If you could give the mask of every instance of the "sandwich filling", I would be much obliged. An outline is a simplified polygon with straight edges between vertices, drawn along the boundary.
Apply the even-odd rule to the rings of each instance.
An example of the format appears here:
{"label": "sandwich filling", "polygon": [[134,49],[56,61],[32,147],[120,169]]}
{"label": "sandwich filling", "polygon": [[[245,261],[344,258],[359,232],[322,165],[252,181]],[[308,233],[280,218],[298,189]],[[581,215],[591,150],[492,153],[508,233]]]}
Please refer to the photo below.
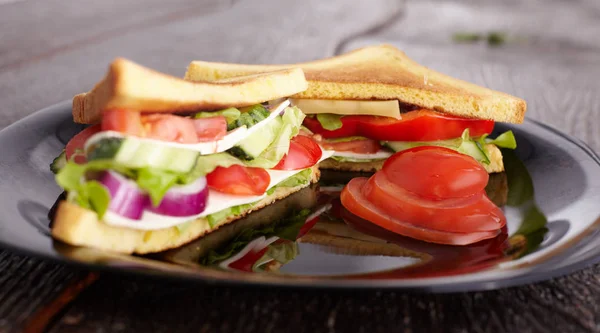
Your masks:
{"label": "sandwich filling", "polygon": [[[504,132],[495,139],[487,137],[492,133],[495,124],[493,120],[466,118],[445,114],[431,110],[404,105],[397,101],[336,101],[295,99],[293,103],[302,107],[303,111],[307,115],[303,122],[303,134],[313,137],[323,148],[334,151],[331,159],[338,162],[359,163],[383,161],[396,152],[420,146],[441,146],[469,155],[484,165],[484,167],[502,163],[502,155],[494,152],[499,148],[516,148],[516,142],[512,131]],[[336,109],[337,106],[342,106],[347,109]],[[485,169],[497,169],[497,166]]]}
{"label": "sandwich filling", "polygon": [[95,212],[103,223],[133,229],[154,230],[172,227],[184,227],[186,223],[201,217],[206,218],[213,229],[230,216],[235,215],[274,192],[277,187],[294,187],[310,183],[312,166],[331,156],[332,152],[324,151],[313,139],[298,135],[305,115],[286,100],[277,104],[267,105],[260,104],[243,108],[230,108],[219,111],[198,112],[191,115],[147,114],[132,110],[104,110],[102,123],[87,128],[72,138],[51,166],[57,182],[66,192],[68,201]]}
{"label": "sandwich filling", "polygon": [[319,220],[319,216],[331,206],[327,204],[319,207],[313,211],[305,208],[299,211],[293,211],[284,218],[262,227],[242,229],[234,238],[221,246],[210,250],[198,260],[199,264],[206,266],[217,266],[223,269],[230,270],[253,272],[276,271],[282,266],[291,261],[299,254],[298,240],[313,228]]}

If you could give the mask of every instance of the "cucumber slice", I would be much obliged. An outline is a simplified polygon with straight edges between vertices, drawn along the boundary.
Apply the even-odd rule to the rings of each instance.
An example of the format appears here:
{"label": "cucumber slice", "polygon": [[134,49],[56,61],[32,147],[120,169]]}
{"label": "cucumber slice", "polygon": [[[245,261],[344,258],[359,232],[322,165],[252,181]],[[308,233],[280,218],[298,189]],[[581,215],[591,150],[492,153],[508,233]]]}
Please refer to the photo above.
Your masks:
{"label": "cucumber slice", "polygon": [[164,170],[183,173],[191,171],[195,166],[199,153],[191,150],[173,147],[169,146],[157,145],[132,138],[106,138],[97,142],[88,153],[88,160],[105,159],[112,159],[117,163],[125,167],[133,169],[148,167]]}
{"label": "cucumber slice", "polygon": [[381,144],[391,149],[395,152],[397,152],[420,146],[438,146],[453,149],[457,149],[461,144],[462,139],[458,138],[459,139],[445,140],[426,142],[408,142],[410,141],[402,142],[393,142],[389,141],[383,142]]}
{"label": "cucumber slice", "polygon": [[465,137],[456,139],[425,142],[382,142],[383,145],[397,152],[420,146],[438,146],[448,148],[470,156],[482,163],[487,164],[491,163],[483,146],[476,142],[465,136]]}
{"label": "cucumber slice", "polygon": [[229,153],[243,160],[249,161],[258,157],[275,140],[283,124],[282,118],[278,116],[271,120],[271,121],[258,131],[256,131],[235,146],[228,150]]}
{"label": "cucumber slice", "polygon": [[228,131],[243,126],[249,128],[255,125],[265,119],[270,115],[269,111],[265,109],[262,105],[258,104],[253,106],[245,107],[240,109],[241,113],[236,119],[228,124]]}
{"label": "cucumber slice", "polygon": [[65,166],[67,162],[65,150],[63,150],[60,155],[57,156],[50,165],[50,168],[53,173],[56,174]]}
{"label": "cucumber slice", "polygon": [[116,155],[122,144],[125,139],[121,138],[105,138],[97,143],[94,148],[94,149],[88,152],[87,157],[88,160],[108,159],[112,159]]}
{"label": "cucumber slice", "polygon": [[489,165],[490,161],[483,147],[482,147],[476,142],[472,141],[468,141],[464,140],[461,144],[456,150],[461,153],[468,155],[481,162]]}

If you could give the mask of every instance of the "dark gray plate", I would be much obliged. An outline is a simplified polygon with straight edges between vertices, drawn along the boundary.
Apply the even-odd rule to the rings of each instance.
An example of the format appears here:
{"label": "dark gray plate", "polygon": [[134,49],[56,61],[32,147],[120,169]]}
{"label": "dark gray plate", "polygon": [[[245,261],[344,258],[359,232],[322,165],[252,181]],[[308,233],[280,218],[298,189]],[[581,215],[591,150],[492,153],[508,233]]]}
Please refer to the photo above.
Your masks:
{"label": "dark gray plate", "polygon": [[[55,184],[49,165],[71,136],[83,128],[71,122],[70,100],[38,112],[12,125],[0,132],[0,169],[2,173],[0,180],[0,245],[27,254],[94,269],[110,270],[114,273],[136,274],[159,278],[174,278],[190,281],[216,283],[339,288],[399,288],[432,291],[460,291],[490,289],[533,282],[569,273],[600,260],[600,237],[598,229],[600,218],[600,159],[584,144],[551,128],[529,120],[518,126],[497,125],[497,132],[512,128],[518,140],[516,172],[508,172],[509,200],[514,203],[506,207],[508,221],[508,236],[516,243],[522,244],[517,249],[520,255],[498,262],[479,260],[477,265],[467,266],[474,269],[454,270],[449,266],[427,276],[411,276],[402,268],[412,263],[411,259],[401,257],[367,256],[333,253],[322,247],[306,244],[300,244],[300,255],[282,268],[280,274],[239,273],[191,265],[180,265],[151,258],[113,254],[91,249],[72,247],[52,240],[49,233],[47,213],[62,190]],[[461,251],[450,248],[419,248],[424,252],[431,254]],[[526,184],[529,178],[532,182],[536,197],[526,196],[520,200],[517,196],[529,193]],[[543,216],[541,221],[526,214],[535,206]],[[408,247],[417,246],[411,240],[402,239],[395,241]]]}

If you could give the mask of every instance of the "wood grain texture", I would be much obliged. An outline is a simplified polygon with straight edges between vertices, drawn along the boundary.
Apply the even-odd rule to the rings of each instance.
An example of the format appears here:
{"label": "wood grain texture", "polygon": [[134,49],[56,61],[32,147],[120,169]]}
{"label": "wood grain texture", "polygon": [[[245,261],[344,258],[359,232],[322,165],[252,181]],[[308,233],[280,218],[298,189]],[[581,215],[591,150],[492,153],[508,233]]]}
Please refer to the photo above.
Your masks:
{"label": "wood grain texture", "polygon": [[[579,138],[600,152],[600,132],[597,127],[600,122],[600,83],[597,78],[600,74],[600,23],[600,3],[596,1],[579,1],[576,6],[562,1],[524,1],[517,4],[502,2],[486,2],[476,4],[451,1],[408,2],[405,15],[392,26],[376,36],[367,36],[357,39],[346,45],[345,50],[383,41],[389,42],[406,51],[408,55],[427,66],[453,76],[524,98],[528,104],[527,117],[541,121]],[[492,31],[504,32],[508,37],[506,44],[498,47],[489,47],[484,43],[458,44],[452,40],[453,33],[462,32],[487,33]],[[425,20],[430,23],[425,26],[419,25]]]}
{"label": "wood grain texture", "polygon": [[183,76],[188,63],[195,59],[230,61],[283,63],[318,58],[332,53],[339,41],[371,27],[395,14],[399,2],[390,0],[378,0],[372,3],[310,0],[300,2],[289,0],[284,1],[272,0],[266,1],[248,0],[234,3],[227,11],[220,10],[206,16],[203,10],[198,10],[195,16],[174,17],[169,21],[139,30],[129,31],[89,44],[83,43],[74,48],[67,48],[42,58],[27,62],[26,66],[8,67],[0,71],[0,98],[4,103],[0,118],[0,128],[41,108],[71,98],[76,94],[88,90],[102,77],[111,61],[119,55],[169,74]]}
{"label": "wood grain texture", "polygon": [[83,277],[85,273],[44,261],[18,255],[2,250],[0,256],[0,332],[19,332],[26,320],[36,312],[39,308],[53,300],[70,281]]}
{"label": "wood grain texture", "polygon": [[118,277],[105,277],[85,292],[50,332],[182,332],[186,331],[209,332],[455,332],[582,332],[598,331],[600,318],[600,306],[597,301],[600,266],[576,275],[528,286],[487,292],[429,295],[369,291],[363,292],[333,292],[256,288],[189,287],[182,285],[150,282],[132,279],[124,280]]}
{"label": "wood grain texture", "polygon": [[202,1],[178,0],[166,2],[157,0],[143,1],[127,1],[111,0],[99,2],[91,2],[79,6],[77,1],[52,0],[30,0],[2,6],[3,32],[0,36],[0,43],[4,48],[0,53],[0,71],[23,66],[84,45],[95,43],[121,35],[150,27],[155,27],[176,19],[209,14],[215,11],[229,8],[231,1]]}
{"label": "wood grain texture", "polygon": [[[108,1],[82,6],[66,0],[31,0],[0,6],[1,31],[0,38],[0,128],[34,111],[89,89],[101,77],[112,57],[123,56],[174,75],[183,75],[188,61],[195,59],[247,62],[251,63],[307,61],[370,43],[389,42],[398,45],[417,60],[437,70],[525,98],[529,106],[528,117],[538,119],[578,137],[600,152],[600,38],[600,3],[594,0],[578,1],[407,1],[406,10],[399,17],[400,1],[267,1],[207,2],[204,8],[192,1],[145,2],[143,10],[138,10],[140,1]],[[234,332],[600,332],[600,265],[567,276],[536,284],[488,292],[427,295],[392,292],[333,292],[275,289],[200,287],[105,275],[80,296],[49,331],[56,332],[171,332],[175,331]],[[0,332],[18,331],[26,317],[61,292],[67,281],[81,273],[45,262],[0,252]],[[527,39],[495,48],[480,44],[454,44],[450,36],[457,31],[485,32],[499,29]],[[21,12],[32,18],[15,19]]]}

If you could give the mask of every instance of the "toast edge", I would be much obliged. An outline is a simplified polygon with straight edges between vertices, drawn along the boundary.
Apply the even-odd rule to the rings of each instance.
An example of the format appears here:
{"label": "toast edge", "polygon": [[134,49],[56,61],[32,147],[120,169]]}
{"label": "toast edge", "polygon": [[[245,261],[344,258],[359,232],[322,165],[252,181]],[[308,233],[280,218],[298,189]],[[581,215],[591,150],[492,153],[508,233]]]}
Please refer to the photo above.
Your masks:
{"label": "toast edge", "polygon": [[311,168],[311,180],[307,184],[289,188],[277,188],[274,193],[261,200],[257,204],[237,215],[232,216],[215,228],[209,230],[208,221],[204,218],[199,218],[190,222],[182,232],[175,227],[156,230],[142,230],[111,226],[98,220],[97,215],[92,211],[62,200],[58,206],[51,231],[53,238],[75,246],[85,246],[103,250],[127,254],[146,254],[160,252],[179,247],[203,236],[218,230],[220,227],[236,221],[253,212],[269,205],[317,182],[321,176],[317,164]]}
{"label": "toast edge", "polygon": [[[123,58],[116,58],[110,65],[108,70],[104,77],[89,91],[75,95],[72,101],[72,114],[74,122],[85,124],[95,124],[101,120],[103,109],[111,107],[141,107],[142,112],[147,106],[149,111],[174,113],[179,112],[190,112],[211,106],[226,107],[241,107],[264,102],[268,100],[291,96],[307,89],[308,85],[303,70],[299,68],[284,68],[263,73],[246,75],[241,77],[224,79],[217,82],[211,81],[200,81],[194,82],[157,71]],[[145,94],[135,89],[131,81],[141,77],[150,80],[156,80],[157,84],[176,84],[179,88],[184,87],[188,97],[182,97],[171,91],[164,97]],[[220,95],[227,96],[227,92],[236,93],[239,99],[234,98],[226,103],[216,103],[193,93],[201,88],[208,89],[209,93],[218,91]],[[269,87],[271,92],[260,95],[261,98],[241,92],[237,89],[256,89],[256,87]],[[290,86],[281,83],[292,82]]]}
{"label": "toast edge", "polygon": [[[505,92],[495,90],[453,77],[441,72],[431,69],[416,62],[402,51],[390,44],[382,44],[378,45],[359,48],[340,55],[292,64],[269,65],[265,64],[256,65],[216,62],[210,62],[198,60],[191,61],[188,65],[184,76],[186,80],[192,80],[199,77],[209,80],[215,80],[235,76],[247,71],[264,72],[283,67],[299,67],[306,66],[310,67],[325,64],[333,65],[367,49],[384,49],[396,53],[417,68],[424,71],[429,71],[441,78],[486,91],[492,94],[503,95],[506,99],[506,107],[510,112],[501,113],[496,117],[495,121],[519,124],[523,123],[527,109],[527,104],[525,100]],[[328,99],[351,100],[359,100],[360,93],[352,90],[360,90],[360,84],[335,82],[307,80],[314,86],[319,85],[318,89],[310,87],[306,90],[292,96],[292,98],[313,99],[323,98],[316,91],[329,91],[341,90],[345,93],[340,97],[328,96]],[[473,100],[467,100],[464,104],[473,104],[474,111],[489,107],[483,103],[476,105]],[[448,112],[457,116],[474,117],[470,112],[450,112],[446,109],[437,111]],[[421,107],[437,110],[435,105],[424,103]],[[373,95],[374,99],[383,97]],[[405,101],[409,103],[415,103],[415,101]],[[382,83],[383,86],[392,86]],[[415,89],[408,88],[406,89],[416,91]],[[384,95],[389,96],[389,92]]]}

